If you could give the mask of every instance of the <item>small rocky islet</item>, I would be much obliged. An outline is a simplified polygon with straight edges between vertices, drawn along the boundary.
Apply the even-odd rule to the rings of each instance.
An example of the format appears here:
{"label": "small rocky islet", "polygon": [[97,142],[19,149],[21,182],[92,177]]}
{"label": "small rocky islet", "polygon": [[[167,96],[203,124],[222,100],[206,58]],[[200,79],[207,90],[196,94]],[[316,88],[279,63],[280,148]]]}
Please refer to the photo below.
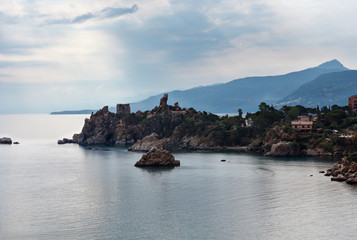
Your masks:
{"label": "small rocky islet", "polygon": [[5,144],[9,145],[13,144],[17,145],[20,144],[20,143],[16,141],[14,143],[11,138],[7,137],[3,137],[1,138],[0,139],[0,144]]}
{"label": "small rocky islet", "polygon": [[173,167],[180,166],[180,162],[179,160],[175,160],[175,158],[172,153],[166,150],[160,149],[158,149],[154,147],[148,153],[143,155],[139,161],[134,165],[137,167]]}

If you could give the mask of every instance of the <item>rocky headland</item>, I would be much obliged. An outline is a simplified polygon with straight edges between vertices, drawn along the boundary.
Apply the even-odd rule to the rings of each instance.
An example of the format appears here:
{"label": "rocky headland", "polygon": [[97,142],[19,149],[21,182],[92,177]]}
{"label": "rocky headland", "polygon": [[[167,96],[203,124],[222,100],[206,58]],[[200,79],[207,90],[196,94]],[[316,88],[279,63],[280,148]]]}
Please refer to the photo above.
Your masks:
{"label": "rocky headland", "polygon": [[[218,116],[210,114],[199,112],[192,108],[181,108],[177,102],[174,106],[167,105],[168,95],[166,94],[160,99],[160,105],[156,107],[151,111],[131,113],[118,107],[117,113],[110,112],[106,106],[94,114],[91,115],[90,119],[86,119],[82,132],[73,136],[73,141],[81,145],[100,145],[123,146],[131,146],[129,150],[136,151],[147,151],[154,147],[161,149],[166,149],[168,145],[178,146],[185,149],[212,149],[221,148],[224,144],[224,135],[219,135],[215,121]],[[208,134],[202,135],[200,129],[205,129]],[[209,118],[214,118],[211,120],[206,120]]]}
{"label": "rocky headland", "polygon": [[76,143],[73,139],[63,138],[62,140],[58,140],[57,144],[58,143],[59,144],[63,144]]}
{"label": "rocky headland", "polygon": [[253,152],[273,157],[314,156],[347,156],[357,150],[357,141],[355,129],[357,118],[353,116],[350,117],[343,115],[345,119],[342,126],[351,137],[339,136],[331,132],[331,128],[336,126],[336,113],[340,114],[341,110],[331,111],[331,121],[328,114],[317,112],[320,120],[314,124],[316,129],[309,133],[305,133],[291,127],[291,114],[299,114],[309,111],[315,112],[319,109],[306,109],[301,106],[293,107],[288,107],[278,110],[263,103],[259,107],[260,111],[253,114],[247,114],[245,119],[242,115],[242,109],[238,110],[238,116],[224,116],[220,117],[214,114],[198,111],[192,108],[181,108],[177,102],[172,106],[167,104],[168,97],[166,93],[160,100],[160,104],[150,111],[131,113],[129,104],[118,104],[116,113],[110,112],[107,105],[86,119],[81,133],[73,135],[73,139],[59,140],[58,144],[67,143],[77,143],[81,145],[95,145],[128,146],[130,151],[148,151],[153,148],[164,150],[170,147],[180,148],[186,150],[235,151]]}

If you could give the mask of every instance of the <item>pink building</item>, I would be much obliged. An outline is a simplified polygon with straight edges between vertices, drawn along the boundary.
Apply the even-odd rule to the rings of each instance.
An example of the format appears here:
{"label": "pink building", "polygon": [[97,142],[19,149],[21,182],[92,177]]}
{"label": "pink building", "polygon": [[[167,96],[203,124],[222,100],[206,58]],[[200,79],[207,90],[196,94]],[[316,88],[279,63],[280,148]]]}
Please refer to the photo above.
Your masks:
{"label": "pink building", "polygon": [[311,131],[312,129],[313,121],[310,121],[308,116],[299,116],[298,118],[300,119],[296,120],[295,120],[291,122],[292,126],[292,128],[301,130],[302,131]]}

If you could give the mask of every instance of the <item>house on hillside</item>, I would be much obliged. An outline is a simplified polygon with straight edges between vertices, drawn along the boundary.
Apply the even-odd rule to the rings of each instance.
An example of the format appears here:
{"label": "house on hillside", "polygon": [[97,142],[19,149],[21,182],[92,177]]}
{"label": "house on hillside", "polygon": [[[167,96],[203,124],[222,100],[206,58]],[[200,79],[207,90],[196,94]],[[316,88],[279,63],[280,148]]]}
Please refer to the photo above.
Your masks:
{"label": "house on hillside", "polygon": [[350,107],[353,112],[357,112],[357,95],[354,95],[348,98],[348,107]]}
{"label": "house on hillside", "polygon": [[308,132],[312,130],[313,121],[310,121],[308,116],[299,116],[298,119],[291,122],[292,128],[297,129],[301,131]]}

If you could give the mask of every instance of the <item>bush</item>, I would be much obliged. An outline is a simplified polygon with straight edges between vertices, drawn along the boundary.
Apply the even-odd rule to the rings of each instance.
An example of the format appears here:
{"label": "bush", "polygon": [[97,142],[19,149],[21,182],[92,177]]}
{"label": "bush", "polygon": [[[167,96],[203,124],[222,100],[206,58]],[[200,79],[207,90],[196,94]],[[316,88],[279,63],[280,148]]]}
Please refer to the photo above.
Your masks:
{"label": "bush", "polygon": [[324,149],[324,150],[332,153],[333,151],[333,144],[330,142],[320,142],[318,145],[318,147],[320,147]]}

